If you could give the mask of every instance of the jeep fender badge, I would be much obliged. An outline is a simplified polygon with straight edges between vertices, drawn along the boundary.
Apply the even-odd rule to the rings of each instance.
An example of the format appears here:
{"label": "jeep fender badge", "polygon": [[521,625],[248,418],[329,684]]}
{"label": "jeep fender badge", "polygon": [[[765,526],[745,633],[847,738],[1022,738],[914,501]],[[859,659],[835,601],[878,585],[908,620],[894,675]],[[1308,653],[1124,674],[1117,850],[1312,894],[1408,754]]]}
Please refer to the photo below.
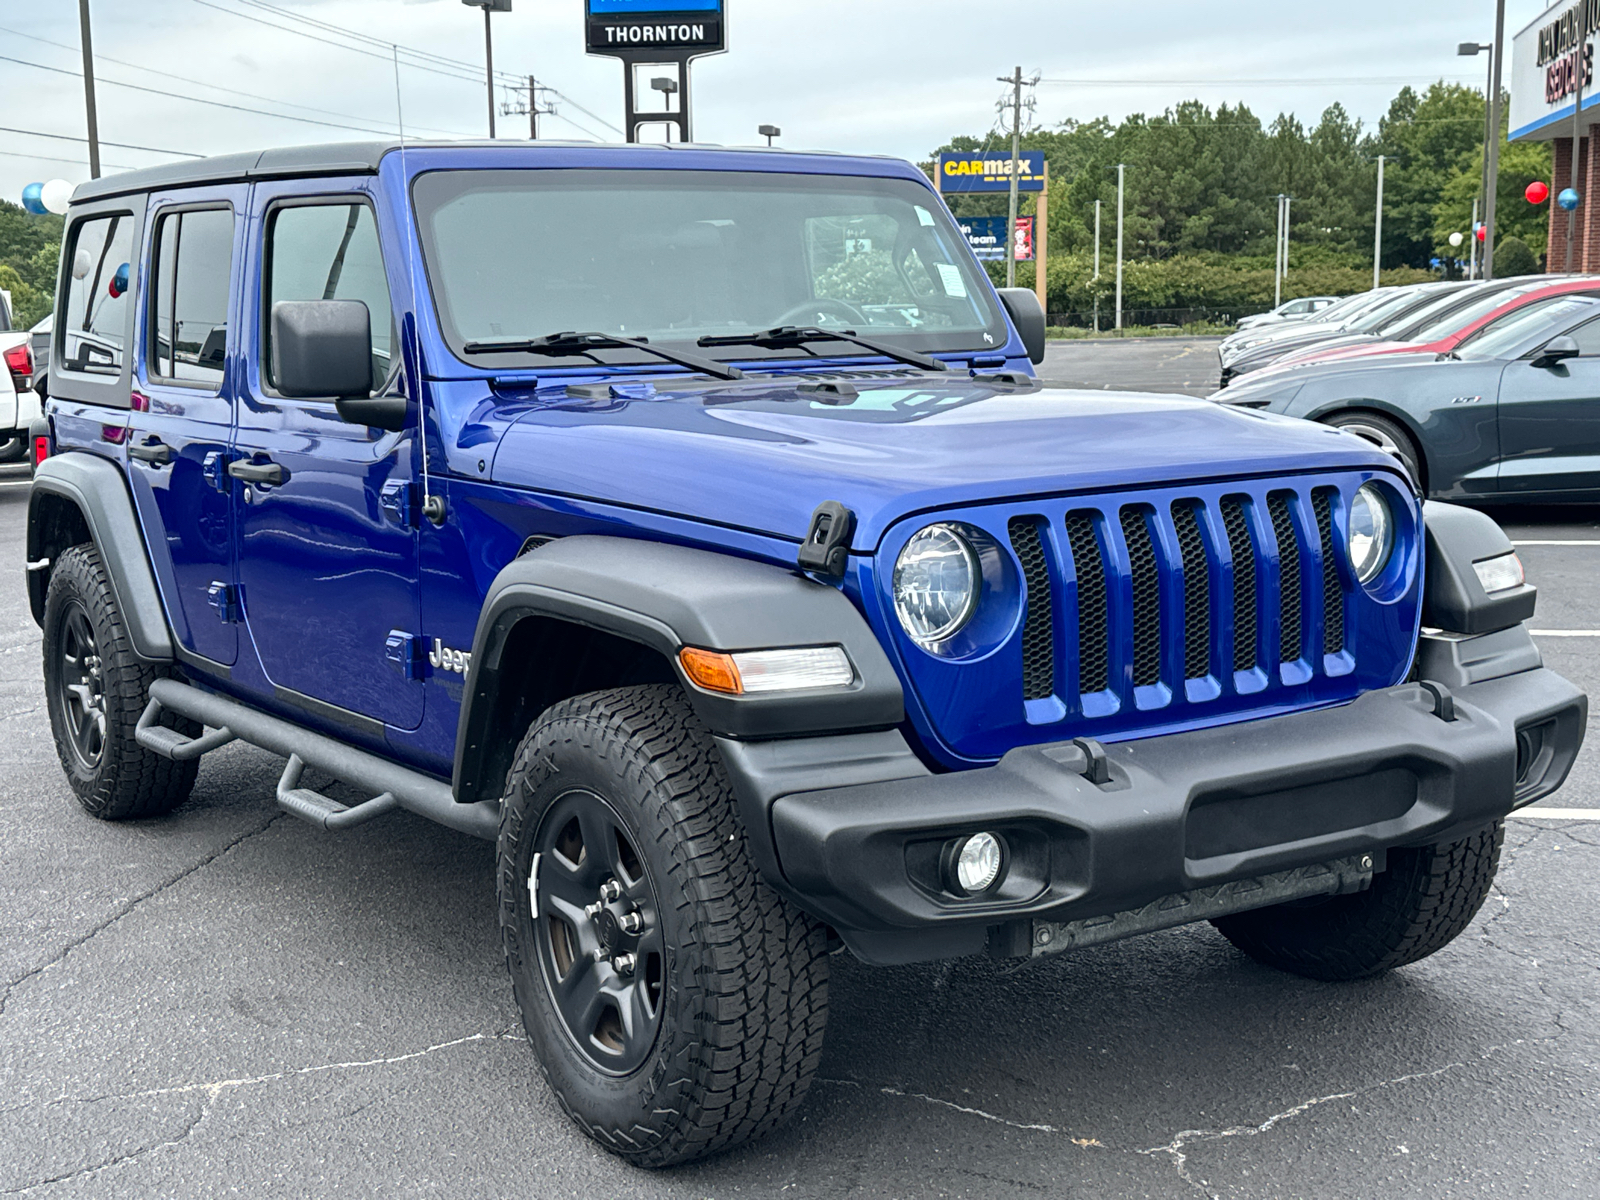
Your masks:
{"label": "jeep fender badge", "polygon": [[825,501],[813,511],[805,539],[798,550],[797,561],[800,569],[831,579],[842,579],[846,571],[850,545],[857,519],[852,511],[837,501]]}

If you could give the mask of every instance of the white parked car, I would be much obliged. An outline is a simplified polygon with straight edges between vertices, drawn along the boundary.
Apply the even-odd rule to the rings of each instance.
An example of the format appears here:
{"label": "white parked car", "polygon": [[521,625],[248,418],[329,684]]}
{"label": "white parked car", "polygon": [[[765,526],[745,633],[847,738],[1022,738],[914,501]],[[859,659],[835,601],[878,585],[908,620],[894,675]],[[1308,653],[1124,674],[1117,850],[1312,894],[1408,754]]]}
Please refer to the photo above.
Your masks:
{"label": "white parked car", "polygon": [[1333,303],[1338,297],[1326,296],[1299,298],[1287,301],[1267,312],[1241,318],[1237,324],[1237,330],[1243,330],[1259,326],[1303,319],[1321,311]]}
{"label": "white parked car", "polygon": [[0,370],[0,462],[20,461],[25,455],[29,424],[41,415],[39,398],[33,390],[35,368],[30,331],[14,329],[10,292],[0,288],[0,356],[6,369]]}

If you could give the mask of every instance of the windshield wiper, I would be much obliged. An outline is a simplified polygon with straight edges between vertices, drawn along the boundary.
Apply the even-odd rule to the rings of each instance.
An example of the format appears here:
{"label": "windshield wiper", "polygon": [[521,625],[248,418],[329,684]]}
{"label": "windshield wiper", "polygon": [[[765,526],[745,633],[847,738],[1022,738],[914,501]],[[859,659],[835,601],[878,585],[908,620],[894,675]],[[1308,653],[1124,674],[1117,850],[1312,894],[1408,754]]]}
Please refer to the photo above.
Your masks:
{"label": "windshield wiper", "polygon": [[781,326],[764,331],[741,335],[703,336],[695,343],[702,348],[741,346],[753,346],[772,349],[795,347],[814,341],[840,341],[850,343],[891,359],[931,371],[945,371],[949,368],[945,362],[919,352],[898,348],[876,340],[857,336],[853,330],[827,330],[817,327]]}
{"label": "windshield wiper", "polygon": [[478,340],[466,343],[463,349],[466,354],[519,353],[557,356],[573,354],[586,354],[599,349],[636,349],[675,364],[725,380],[739,380],[745,373],[737,368],[692,353],[667,350],[650,344],[643,338],[629,338],[598,332],[579,332],[567,331],[536,338],[520,339]]}

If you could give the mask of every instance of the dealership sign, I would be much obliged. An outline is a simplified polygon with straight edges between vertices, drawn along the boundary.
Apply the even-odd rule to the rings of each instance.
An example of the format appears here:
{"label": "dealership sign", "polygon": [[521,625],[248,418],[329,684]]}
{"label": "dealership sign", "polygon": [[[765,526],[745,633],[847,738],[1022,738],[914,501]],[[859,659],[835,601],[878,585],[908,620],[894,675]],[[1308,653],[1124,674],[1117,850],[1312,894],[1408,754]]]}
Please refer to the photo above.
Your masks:
{"label": "dealership sign", "polygon": [[586,0],[587,49],[591,53],[612,55],[629,54],[636,51],[668,51],[668,62],[686,55],[693,56],[720,52],[726,48],[724,0]]}
{"label": "dealership sign", "polygon": [[[958,225],[976,257],[984,261],[1004,261],[1008,217],[975,217],[971,218],[958,218]],[[1018,217],[1017,224],[1015,254],[1017,261],[1034,261],[1033,217]]]}
{"label": "dealership sign", "polygon": [[1516,35],[1512,45],[1510,135],[1514,139],[1548,139],[1571,136],[1572,104],[1580,90],[1586,111],[1591,105],[1594,80],[1594,37],[1600,30],[1600,0],[1580,0],[1554,14],[1544,13]]}
{"label": "dealership sign", "polygon": [[[1009,192],[1013,161],[1008,153],[948,152],[940,154],[936,166],[936,184],[942,193]],[[1028,151],[1020,154],[1017,163],[1018,190],[1026,192],[1043,191],[1045,183],[1045,154],[1041,151]]]}

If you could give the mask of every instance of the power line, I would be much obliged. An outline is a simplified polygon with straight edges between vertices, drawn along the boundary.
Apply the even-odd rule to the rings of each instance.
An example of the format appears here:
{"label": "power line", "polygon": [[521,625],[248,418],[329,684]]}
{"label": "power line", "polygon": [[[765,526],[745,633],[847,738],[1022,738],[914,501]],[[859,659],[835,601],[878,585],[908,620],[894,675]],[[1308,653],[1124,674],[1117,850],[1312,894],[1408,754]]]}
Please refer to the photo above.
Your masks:
{"label": "power line", "polygon": [[[33,130],[0,126],[0,132],[5,132],[58,140],[65,140],[87,145],[88,139],[69,135],[62,135]],[[139,145],[114,142],[101,139],[100,145],[187,157],[200,158],[205,156],[189,152],[185,152]]]}
{"label": "power line", "polygon": [[[98,83],[219,108],[269,117],[281,120],[347,130],[387,137],[392,135],[388,129],[374,129],[262,110],[199,97],[190,96],[97,76]],[[47,65],[0,54],[0,60],[72,77],[82,78],[82,72]]]}
{"label": "power line", "polygon": [[[309,106],[211,83],[156,69],[144,64],[133,63],[96,52],[95,59],[151,74],[226,93],[292,108],[360,121],[370,120],[365,117],[329,110],[320,106]],[[0,33],[6,33],[72,52],[78,51],[76,47],[1,26]],[[422,126],[413,127],[431,132],[463,137],[472,136],[461,131]]]}
{"label": "power line", "polygon": [[[85,159],[71,159],[54,156],[30,154],[25,152],[0,150],[0,155],[27,160],[66,163],[82,167],[87,165]],[[137,169],[125,164],[105,163],[101,165],[112,167],[118,170],[130,170]],[[106,146],[110,143],[101,143]]]}
{"label": "power line", "polygon": [[[1417,84],[1417,76],[1395,76],[1393,77],[1251,78],[1247,79],[1163,78],[1158,80],[1142,79],[1039,79],[1041,83],[1061,86],[1154,88],[1176,86],[1273,86],[1396,85]],[[1440,82],[1468,82],[1467,77],[1439,76]]]}

